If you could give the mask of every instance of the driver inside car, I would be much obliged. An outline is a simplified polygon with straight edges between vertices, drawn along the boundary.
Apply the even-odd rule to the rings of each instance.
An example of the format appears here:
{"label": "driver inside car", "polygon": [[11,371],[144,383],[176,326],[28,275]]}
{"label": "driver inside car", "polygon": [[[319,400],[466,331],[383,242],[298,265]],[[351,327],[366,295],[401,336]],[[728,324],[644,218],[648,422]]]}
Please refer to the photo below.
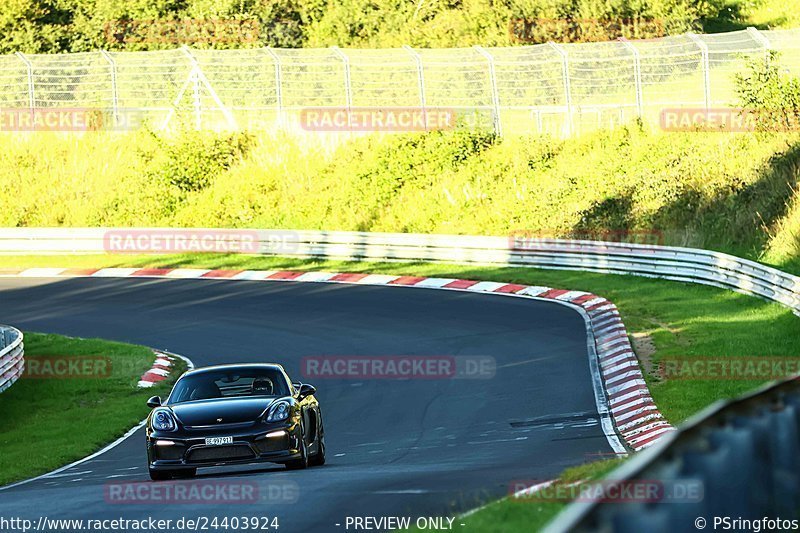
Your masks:
{"label": "driver inside car", "polygon": [[273,386],[272,382],[268,379],[264,378],[255,378],[252,384],[252,395],[273,395]]}

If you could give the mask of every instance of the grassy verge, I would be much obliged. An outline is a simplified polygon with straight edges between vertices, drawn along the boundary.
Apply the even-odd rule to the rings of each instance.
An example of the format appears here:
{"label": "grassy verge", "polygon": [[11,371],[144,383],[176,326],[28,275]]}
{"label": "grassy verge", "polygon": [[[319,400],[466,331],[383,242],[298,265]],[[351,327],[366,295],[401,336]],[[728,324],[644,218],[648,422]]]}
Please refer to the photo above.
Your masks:
{"label": "grassy verge", "polygon": [[[743,295],[710,287],[628,276],[523,268],[501,268],[444,264],[323,261],[237,255],[113,256],[88,256],[0,257],[0,268],[45,267],[129,267],[323,270],[450,277],[521,283],[589,291],[609,298],[618,306],[635,344],[645,338],[655,351],[645,357],[641,350],[639,354],[644,361],[655,363],[665,355],[751,357],[755,356],[800,357],[800,331],[797,327],[797,318],[781,306]],[[645,371],[652,393],[662,412],[672,423],[677,423],[718,399],[736,396],[759,385],[760,381],[660,381]],[[505,499],[491,504],[463,520],[471,529],[483,531],[538,530],[566,506],[565,502],[522,502]],[[565,481],[600,478],[617,465],[619,461],[600,461],[582,465],[564,472],[560,478]]]}
{"label": "grassy verge", "polygon": [[[480,531],[486,533],[513,531],[539,531],[562,510],[569,503],[560,501],[546,501],[532,497],[524,497],[516,498],[508,497],[501,500],[491,503],[458,521],[465,524],[464,531]],[[567,484],[574,482],[600,479],[620,465],[623,459],[609,459],[585,464],[565,470],[558,479],[562,482]]]}
{"label": "grassy verge", "polygon": [[457,234],[504,235],[521,230],[549,236],[628,231],[669,244],[714,248],[800,272],[800,203],[795,194],[800,168],[800,134],[755,134],[662,132],[653,124],[601,131],[562,141],[541,135],[499,138],[487,133],[456,131],[355,138],[330,153],[294,138],[256,134],[187,133],[171,140],[140,132],[116,136],[101,134],[73,138],[43,133],[25,137],[0,135],[0,196],[9,207],[0,211],[0,227],[108,227],[117,226],[317,229]]}
{"label": "grassy verge", "polygon": [[[0,486],[44,473],[88,455],[122,435],[147,415],[146,399],[155,394],[162,394],[167,391],[173,380],[167,380],[149,389],[137,389],[137,383],[141,375],[152,365],[154,358],[152,351],[145,347],[96,339],[79,339],[50,334],[25,332],[25,355],[29,365],[37,359],[41,365],[50,356],[70,356],[99,357],[110,363],[109,371],[85,378],[42,379],[22,378],[0,396],[3,429],[0,435]],[[183,371],[184,363],[178,362],[177,372],[172,374],[173,379]]]}
{"label": "grassy verge", "polygon": [[800,11],[789,3],[782,0],[735,0],[731,3],[734,9],[738,8],[745,16],[744,23],[748,25],[756,26],[763,29],[782,29],[797,28],[800,24]]}

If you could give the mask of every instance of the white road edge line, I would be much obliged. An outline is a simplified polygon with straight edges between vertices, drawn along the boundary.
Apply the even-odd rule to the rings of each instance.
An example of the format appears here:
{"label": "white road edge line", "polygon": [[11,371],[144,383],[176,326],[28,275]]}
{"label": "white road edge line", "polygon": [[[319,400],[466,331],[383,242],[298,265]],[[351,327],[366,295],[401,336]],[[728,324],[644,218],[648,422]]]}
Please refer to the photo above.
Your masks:
{"label": "white road edge line", "polygon": [[[130,429],[123,435],[100,450],[88,456],[44,474],[31,478],[23,480],[4,486],[0,486],[0,491],[6,490],[26,484],[38,480],[45,479],[95,458],[111,450],[119,445],[135,433],[145,425],[147,419],[144,419],[135,426]],[[182,355],[162,350],[153,350],[154,354],[163,353],[180,358],[185,361],[189,369],[194,369],[194,364],[190,359]]]}
{"label": "white road edge line", "polygon": [[[418,285],[393,285],[400,287],[468,292],[491,295],[515,297],[555,303],[574,309],[583,319],[587,336],[587,349],[597,412],[599,416],[603,432],[610,446],[617,455],[627,455],[628,451],[620,441],[611,418],[600,371],[599,356],[597,352],[595,333],[592,327],[592,317],[589,312],[578,304],[554,298],[543,298],[523,293],[501,293],[490,290],[478,290],[467,288],[446,287],[442,286],[435,287]],[[125,435],[104,449],[88,457],[45,475],[4,487],[0,487],[0,491],[45,477],[89,460],[118,445],[145,424],[143,420],[137,427],[133,428]],[[497,502],[497,500],[458,515],[458,518],[464,518]],[[612,303],[593,310],[594,313],[616,308]],[[163,352],[180,357],[191,364],[188,359],[177,354]],[[301,280],[262,280],[266,281],[303,281]],[[601,313],[593,318],[597,319],[605,313]],[[318,280],[325,283],[329,280]],[[487,288],[496,288],[483,285]],[[502,286],[507,284],[498,284]]]}
{"label": "white road edge line", "polygon": [[[485,292],[481,294],[520,298],[555,303],[573,309],[583,318],[585,324],[588,356],[593,389],[597,411],[600,418],[602,430],[612,450],[619,456],[628,455],[628,451],[620,441],[611,418],[599,366],[599,357],[595,347],[595,339],[591,319],[588,312],[578,304],[550,298],[543,298],[524,294],[489,292]],[[440,289],[456,291],[465,291],[465,289],[444,287]],[[416,286],[409,286],[416,289]]]}

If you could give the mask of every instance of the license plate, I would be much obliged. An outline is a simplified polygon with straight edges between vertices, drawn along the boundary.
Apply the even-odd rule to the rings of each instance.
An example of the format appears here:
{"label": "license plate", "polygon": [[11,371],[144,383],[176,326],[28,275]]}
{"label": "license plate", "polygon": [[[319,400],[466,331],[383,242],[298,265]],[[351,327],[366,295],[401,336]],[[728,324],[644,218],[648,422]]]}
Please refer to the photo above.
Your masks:
{"label": "license plate", "polygon": [[232,436],[227,436],[225,437],[219,437],[205,438],[205,445],[217,445],[230,444],[234,441]]}

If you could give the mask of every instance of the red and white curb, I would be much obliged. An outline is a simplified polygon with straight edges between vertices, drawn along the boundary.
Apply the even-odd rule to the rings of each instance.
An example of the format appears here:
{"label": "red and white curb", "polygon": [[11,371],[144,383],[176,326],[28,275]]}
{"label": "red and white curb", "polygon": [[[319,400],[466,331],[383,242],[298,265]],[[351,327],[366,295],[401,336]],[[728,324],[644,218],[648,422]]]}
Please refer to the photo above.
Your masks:
{"label": "red and white curb", "polygon": [[174,364],[174,358],[162,352],[154,351],[156,358],[151,368],[142,375],[138,384],[138,388],[147,388],[151,387],[157,383],[166,379],[169,377],[172,367]]}
{"label": "red and white curb", "polygon": [[[30,268],[26,269],[0,269],[0,277],[120,277],[186,279],[217,279],[263,281],[319,282],[416,287],[509,295],[556,301],[579,309],[586,320],[588,328],[593,334],[594,349],[597,355],[598,371],[605,398],[602,404],[607,405],[612,423],[628,448],[638,451],[651,445],[662,435],[674,429],[658,410],[650,394],[616,306],[606,299],[590,293],[499,282],[377,274],[283,271],[136,268],[113,268],[93,269],[71,268]],[[163,365],[164,357],[160,366],[156,366],[144,375],[141,382],[153,383],[165,378],[162,372],[169,372],[169,365]]]}

